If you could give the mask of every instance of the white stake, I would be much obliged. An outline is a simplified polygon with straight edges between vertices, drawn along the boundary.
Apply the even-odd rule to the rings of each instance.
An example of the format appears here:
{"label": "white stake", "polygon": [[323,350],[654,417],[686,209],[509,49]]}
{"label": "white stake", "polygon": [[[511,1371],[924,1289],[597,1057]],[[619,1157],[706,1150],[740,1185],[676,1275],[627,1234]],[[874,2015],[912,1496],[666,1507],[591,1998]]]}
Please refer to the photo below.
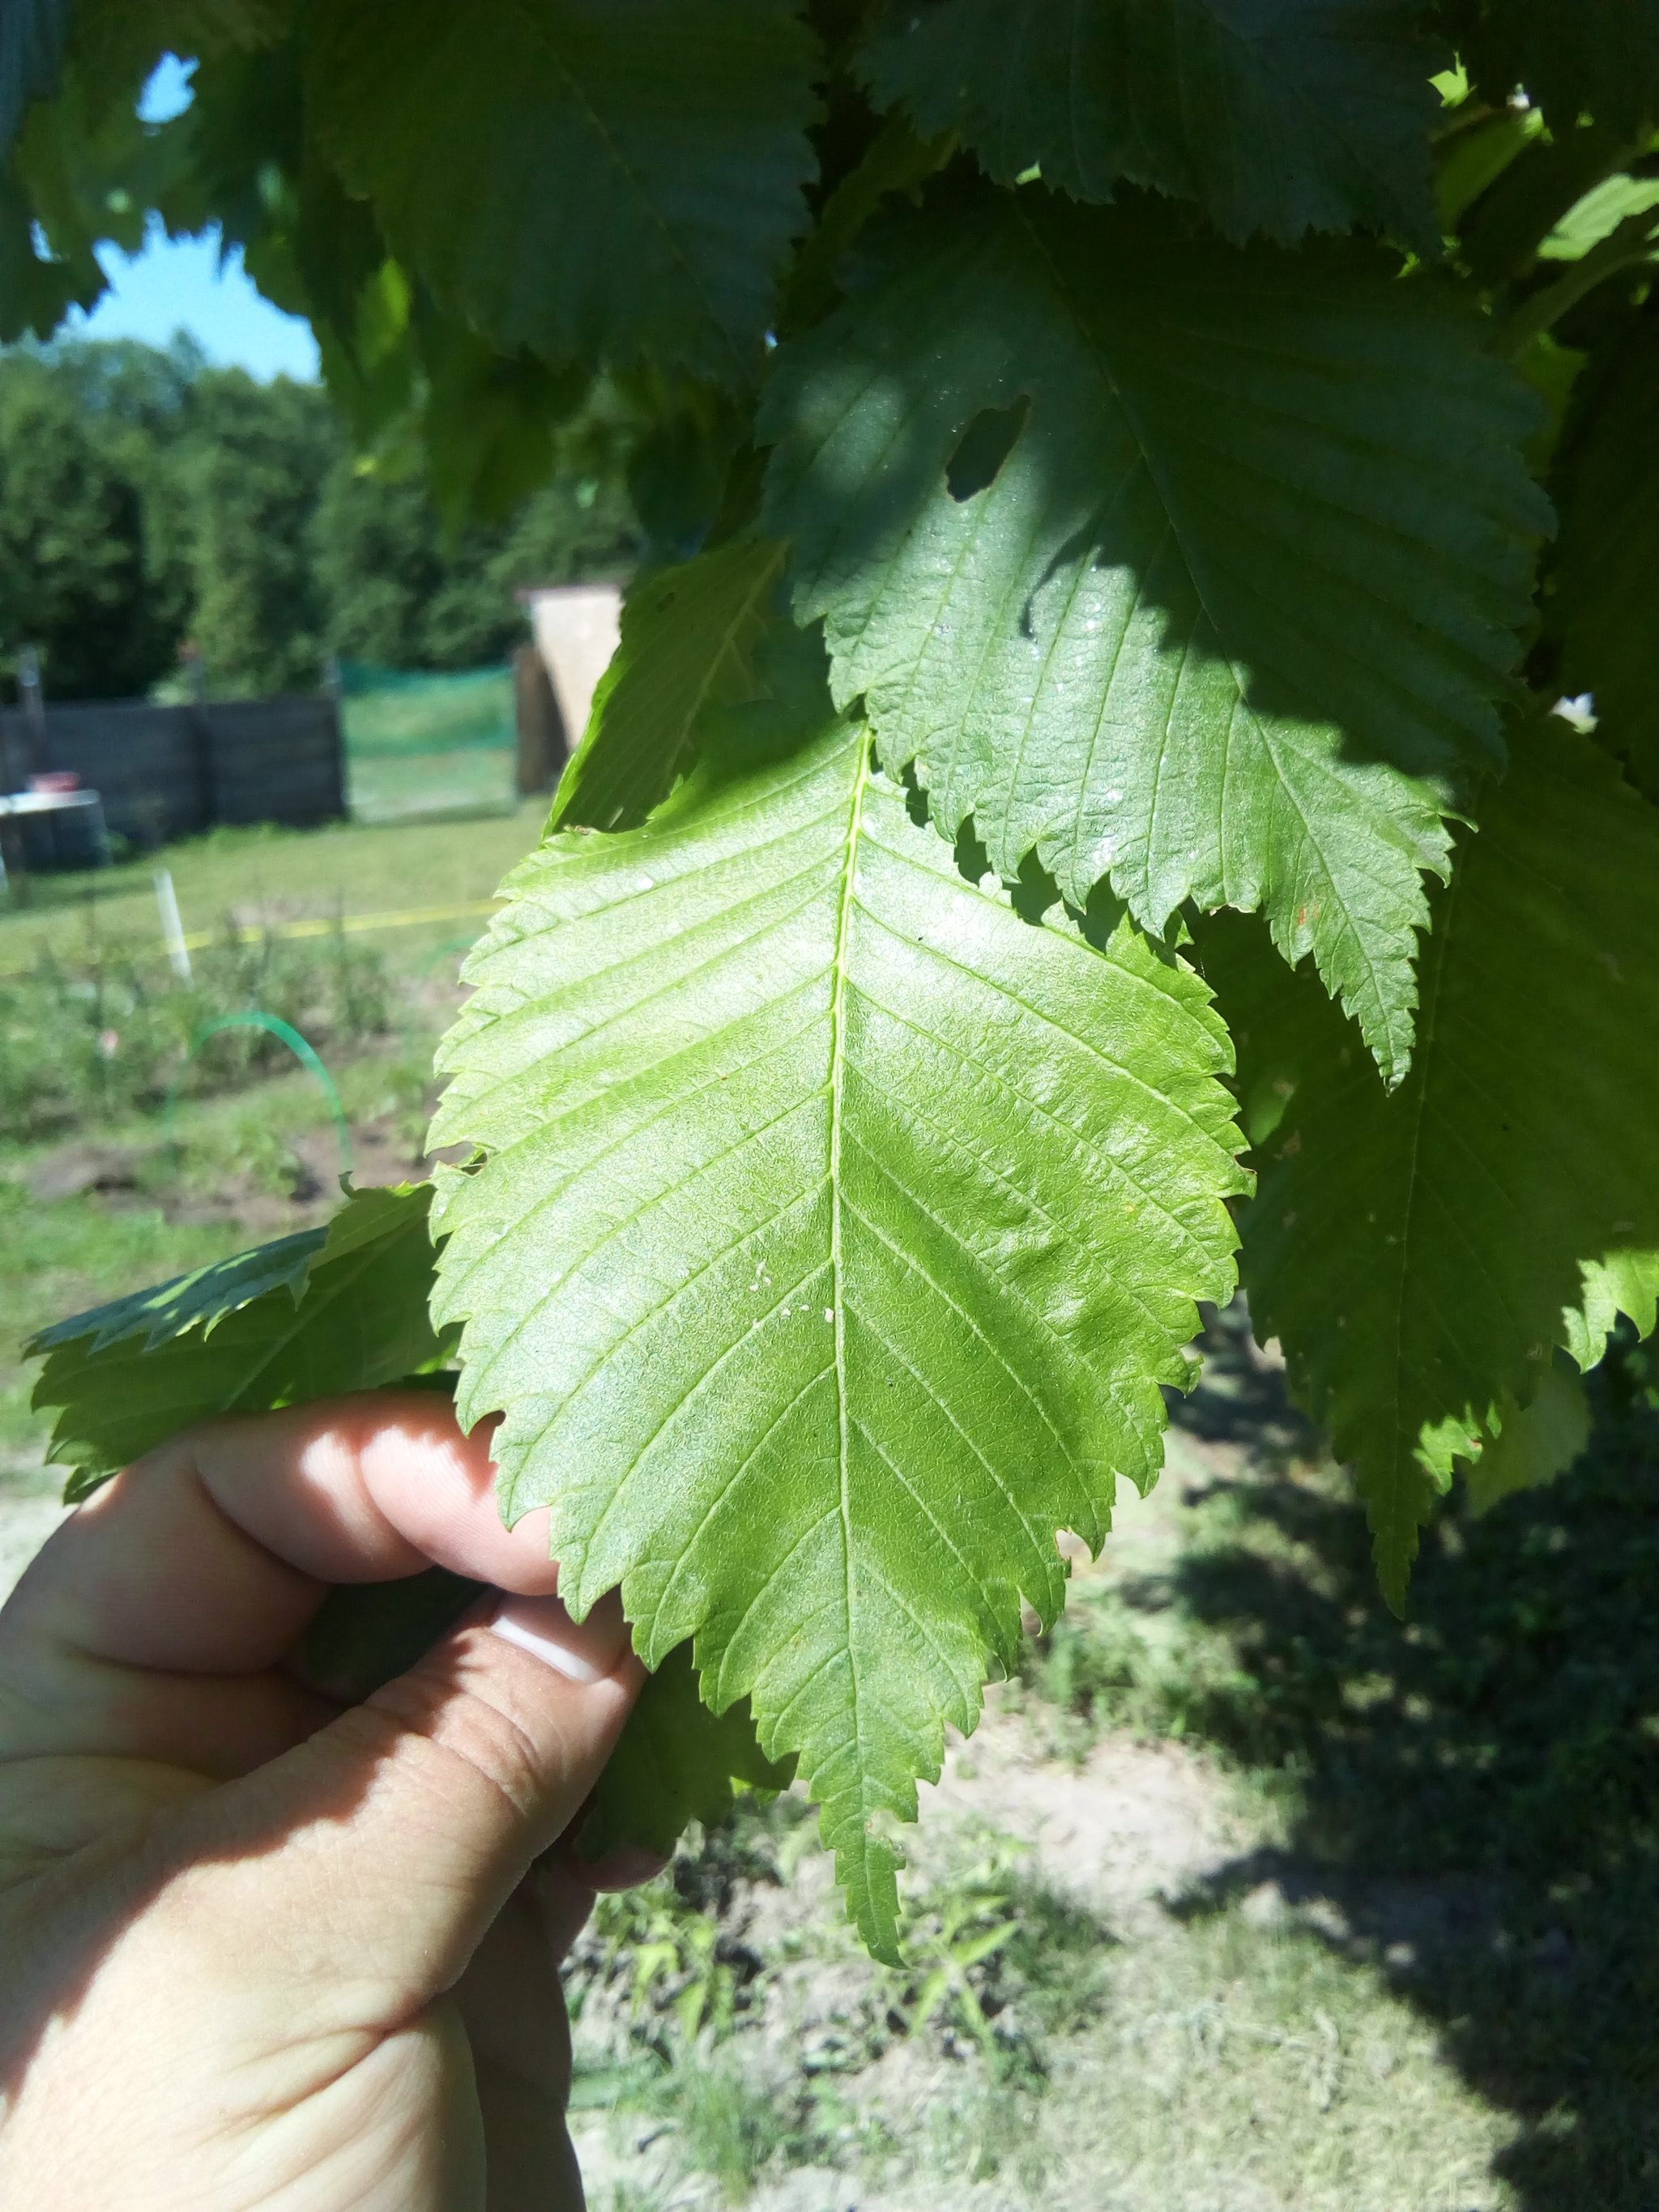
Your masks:
{"label": "white stake", "polygon": [[153,872],[154,886],[168,961],[176,976],[186,983],[192,980],[191,964],[182,927],[180,914],[170,870],[160,867]]}

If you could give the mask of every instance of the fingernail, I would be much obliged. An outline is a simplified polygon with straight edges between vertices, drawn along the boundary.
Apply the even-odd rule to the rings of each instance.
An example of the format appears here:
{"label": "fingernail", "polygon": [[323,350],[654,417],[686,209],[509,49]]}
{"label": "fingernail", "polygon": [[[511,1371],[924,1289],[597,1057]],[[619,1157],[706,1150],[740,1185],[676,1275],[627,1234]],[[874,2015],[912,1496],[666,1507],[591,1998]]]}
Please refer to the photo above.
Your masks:
{"label": "fingernail", "polygon": [[596,1683],[613,1673],[629,1644],[628,1628],[618,1595],[613,1591],[600,1600],[580,1624],[574,1621],[557,1596],[516,1596],[505,1599],[489,1625],[494,1632],[538,1658],[573,1681],[584,1685]]}

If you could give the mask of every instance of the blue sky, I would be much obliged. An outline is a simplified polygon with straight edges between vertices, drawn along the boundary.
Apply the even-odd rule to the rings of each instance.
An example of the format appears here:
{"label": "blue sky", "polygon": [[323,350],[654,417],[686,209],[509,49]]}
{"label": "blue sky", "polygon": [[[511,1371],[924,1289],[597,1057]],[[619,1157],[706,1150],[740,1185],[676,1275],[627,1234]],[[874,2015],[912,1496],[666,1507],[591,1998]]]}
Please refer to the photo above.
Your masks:
{"label": "blue sky", "polygon": [[[217,232],[171,242],[157,222],[141,253],[130,257],[110,246],[99,254],[111,288],[89,314],[73,313],[65,334],[92,338],[131,337],[162,347],[180,328],[191,334],[216,364],[241,366],[264,380],[280,374],[314,380],[319,372],[317,348],[306,321],[281,313],[263,298],[243,270],[239,251],[221,269]],[[189,106],[189,70],[170,57],[161,64],[148,86],[140,109],[158,122]]]}

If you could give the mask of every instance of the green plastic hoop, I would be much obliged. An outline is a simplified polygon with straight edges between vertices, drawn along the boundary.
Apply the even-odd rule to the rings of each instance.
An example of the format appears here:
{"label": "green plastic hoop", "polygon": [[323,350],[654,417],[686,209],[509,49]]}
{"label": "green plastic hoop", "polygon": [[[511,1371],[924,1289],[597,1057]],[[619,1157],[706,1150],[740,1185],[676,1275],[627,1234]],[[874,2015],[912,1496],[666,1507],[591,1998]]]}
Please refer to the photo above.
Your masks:
{"label": "green plastic hoop", "polygon": [[352,1153],[349,1124],[337,1090],[319,1055],[304,1036],[283,1018],[253,1009],[216,1017],[202,1024],[192,1036],[185,1060],[168,1090],[165,1109],[166,1139],[176,1153],[176,1108],[179,1089],[189,1067],[202,1046],[216,1034],[237,1028],[256,1028],[266,1031],[288,1046],[321,1085],[329,1103],[339,1139],[342,1176],[349,1176],[352,1170]]}

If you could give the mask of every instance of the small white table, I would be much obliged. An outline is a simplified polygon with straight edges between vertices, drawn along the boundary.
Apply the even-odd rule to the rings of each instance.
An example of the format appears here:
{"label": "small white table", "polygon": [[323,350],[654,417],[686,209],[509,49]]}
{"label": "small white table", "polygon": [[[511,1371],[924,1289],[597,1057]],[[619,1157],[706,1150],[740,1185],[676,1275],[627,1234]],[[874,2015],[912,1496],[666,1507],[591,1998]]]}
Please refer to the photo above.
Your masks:
{"label": "small white table", "polygon": [[[79,825],[87,832],[87,841],[95,856],[94,866],[107,865],[111,855],[100,793],[94,790],[77,788],[66,791],[0,793],[0,831],[21,817],[44,816],[81,817]],[[4,838],[0,836],[0,892],[7,888]]]}

